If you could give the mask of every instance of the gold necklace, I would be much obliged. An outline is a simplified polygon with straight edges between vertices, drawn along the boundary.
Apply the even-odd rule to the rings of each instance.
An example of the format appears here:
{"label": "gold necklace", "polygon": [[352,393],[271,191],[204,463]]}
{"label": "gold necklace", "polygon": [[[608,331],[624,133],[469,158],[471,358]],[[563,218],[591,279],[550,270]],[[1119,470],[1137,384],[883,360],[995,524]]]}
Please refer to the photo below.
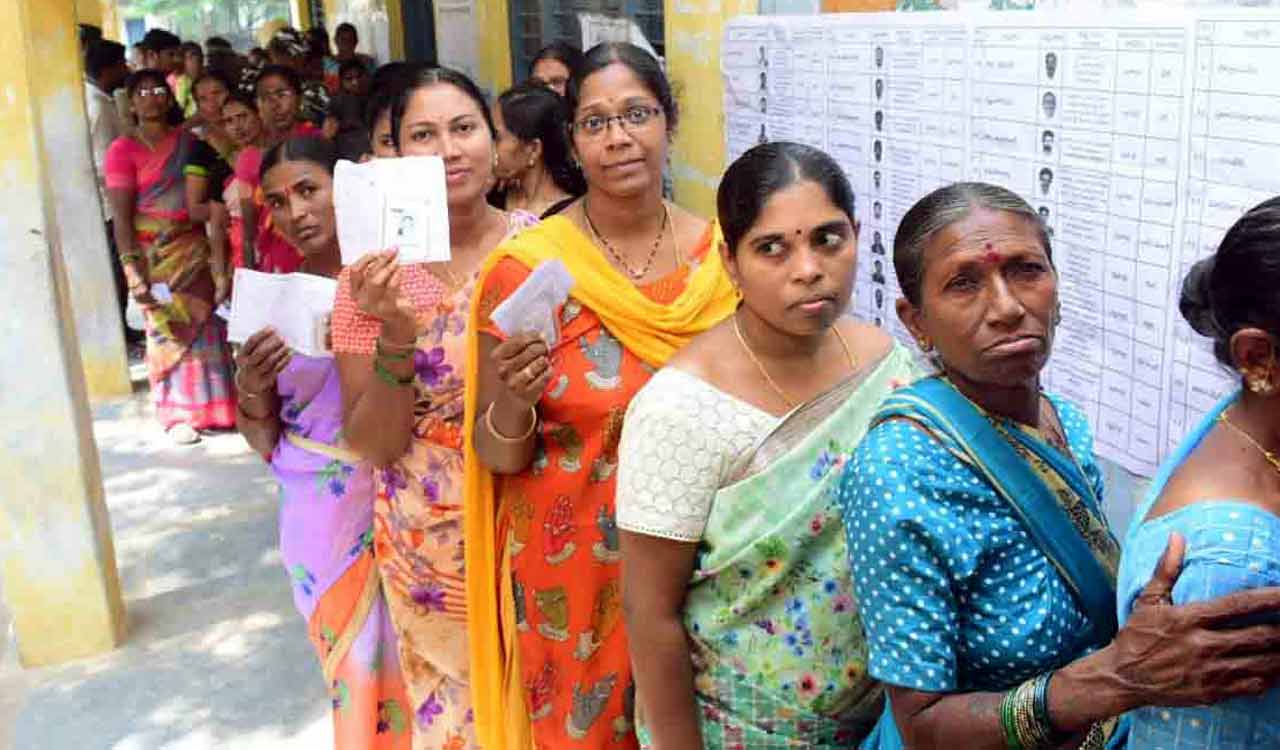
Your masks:
{"label": "gold necklace", "polygon": [[[795,408],[795,402],[790,399],[770,375],[745,339],[740,327],[738,316],[735,314],[733,318],[733,325],[736,336],[743,349],[764,379],[770,387],[789,409]],[[837,323],[831,328],[844,351],[849,363],[851,370],[856,370],[856,360],[846,340],[840,331]]]}
{"label": "gold necklace", "polygon": [[1229,419],[1225,410],[1218,416],[1218,421],[1230,428],[1242,437],[1257,449],[1276,472],[1280,474],[1280,458],[1273,452],[1268,450],[1244,430]]}
{"label": "gold necklace", "polygon": [[643,267],[638,271],[631,269],[624,256],[611,245],[599,232],[589,214],[586,197],[584,195],[582,206],[583,215],[590,230],[596,240],[602,245],[615,261],[634,281],[638,281],[646,276],[652,269],[658,250],[665,235],[667,227],[670,222],[670,211],[664,199],[662,203],[664,211],[663,221]]}

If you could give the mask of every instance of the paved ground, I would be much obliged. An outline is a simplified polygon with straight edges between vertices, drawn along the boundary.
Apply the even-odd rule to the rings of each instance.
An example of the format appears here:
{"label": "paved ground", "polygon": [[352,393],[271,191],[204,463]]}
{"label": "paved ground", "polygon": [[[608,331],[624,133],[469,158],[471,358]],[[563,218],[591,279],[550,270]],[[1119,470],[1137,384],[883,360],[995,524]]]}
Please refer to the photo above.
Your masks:
{"label": "paved ground", "polygon": [[332,746],[327,700],[318,665],[291,600],[277,550],[276,489],[266,470],[236,434],[217,435],[189,448],[170,447],[141,397],[95,409],[95,426],[129,619],[127,644],[110,654],[54,668],[24,671],[16,665],[9,617],[0,603],[0,748],[31,750],[152,750],[157,748],[314,749]]}

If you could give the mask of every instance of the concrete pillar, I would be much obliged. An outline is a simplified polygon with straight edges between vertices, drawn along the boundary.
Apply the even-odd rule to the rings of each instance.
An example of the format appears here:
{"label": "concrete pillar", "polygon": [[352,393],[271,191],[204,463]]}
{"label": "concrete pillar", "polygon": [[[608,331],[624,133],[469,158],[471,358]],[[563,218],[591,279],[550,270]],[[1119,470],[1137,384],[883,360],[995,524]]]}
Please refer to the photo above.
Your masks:
{"label": "concrete pillar", "polygon": [[[100,25],[103,15],[101,3],[82,0],[67,4],[58,0],[51,3],[31,3],[41,16],[53,19],[42,36],[24,39],[26,46],[1,50],[0,59],[20,54],[31,55],[19,65],[34,64],[36,73],[30,80],[34,90],[33,108],[46,161],[57,166],[48,172],[55,198],[55,220],[63,239],[62,248],[70,284],[71,304],[89,396],[95,401],[129,396],[132,392],[127,357],[104,224],[105,209],[97,192],[85,110],[79,46],[74,24],[81,21]],[[65,22],[67,31],[56,25]],[[20,69],[6,66],[6,72]]]}
{"label": "concrete pillar", "polygon": [[[71,173],[93,188],[85,167],[88,162],[76,45],[74,0],[0,0],[0,69],[5,70],[0,103],[0,295],[9,313],[0,318],[0,425],[0,577],[18,637],[20,660],[27,666],[53,664],[114,648],[123,639],[125,618],[88,403],[85,365],[94,346],[86,346],[83,364],[73,305],[85,301],[75,298],[68,265],[90,262],[82,246],[101,236],[96,198],[82,191],[83,216],[58,205],[70,192]],[[78,148],[66,122],[50,127],[60,117],[79,125]],[[109,269],[102,254],[102,280],[110,288]]]}

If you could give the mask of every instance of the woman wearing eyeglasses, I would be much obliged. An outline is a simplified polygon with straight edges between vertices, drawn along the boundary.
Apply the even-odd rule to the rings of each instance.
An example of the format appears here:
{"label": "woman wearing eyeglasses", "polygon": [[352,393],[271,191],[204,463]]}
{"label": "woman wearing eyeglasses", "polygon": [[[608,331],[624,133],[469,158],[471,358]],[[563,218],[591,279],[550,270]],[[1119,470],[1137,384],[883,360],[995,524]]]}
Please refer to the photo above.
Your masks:
{"label": "woman wearing eyeglasses", "polygon": [[[176,126],[173,96],[161,71],[147,69],[133,74],[126,86],[138,121],[135,133],[115,140],[104,158],[104,176],[113,215],[115,237],[132,298],[143,308],[146,322],[146,352],[149,380],[158,418],[173,441],[182,445],[198,442],[200,429],[227,429],[235,425],[235,400],[231,384],[230,361],[222,321],[213,315],[215,287],[210,267],[210,249],[202,227],[191,220],[186,201],[184,168],[198,140],[192,133]],[[170,294],[161,293],[158,284],[163,284]]]}
{"label": "woman wearing eyeglasses", "polygon": [[[575,204],[502,244],[487,261],[472,318],[467,378],[466,543],[467,592],[473,699],[482,747],[634,748],[634,689],[622,619],[618,535],[615,520],[614,482],[623,416],[632,397],[680,346],[733,312],[737,297],[716,251],[721,235],[714,225],[662,200],[662,171],[677,113],[670,86],[653,57],[632,44],[608,43],[593,48],[568,86],[573,148],[589,187]],[[557,310],[557,340],[550,345],[535,335],[503,335],[489,316],[543,261],[563,261],[575,281],[570,299]]]}

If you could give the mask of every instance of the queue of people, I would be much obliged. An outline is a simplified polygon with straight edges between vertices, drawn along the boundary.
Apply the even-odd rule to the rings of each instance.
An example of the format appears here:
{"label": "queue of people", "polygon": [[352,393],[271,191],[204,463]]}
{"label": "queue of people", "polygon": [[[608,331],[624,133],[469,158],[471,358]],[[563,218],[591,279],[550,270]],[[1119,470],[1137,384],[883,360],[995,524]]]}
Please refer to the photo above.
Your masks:
{"label": "queue of people", "polygon": [[[1241,381],[1160,472],[1122,546],[1102,511],[1106,491],[1081,409],[1040,386],[1061,314],[1051,238],[1035,209],[1003,187],[965,182],[935,190],[908,211],[892,244],[901,318],[927,360],[849,316],[860,228],[857,198],[838,164],[821,150],[788,142],[757,145],[728,167],[718,187],[716,217],[701,217],[663,198],[663,167],[681,113],[659,61],[634,45],[608,42],[583,53],[558,44],[536,57],[528,81],[489,102],[469,77],[445,68],[394,62],[372,71],[341,28],[333,110],[307,114],[308,82],[323,84],[328,41],[285,29],[245,95],[227,76],[188,67],[194,108],[185,122],[165,69],[136,71],[126,83],[137,124],[107,148],[103,172],[128,293],[146,310],[148,363],[158,416],[172,434],[235,425],[281,482],[280,544],[290,583],[332,696],[338,748],[657,748],[1260,748],[1280,746],[1280,558],[1280,198],[1249,211],[1184,282],[1181,310]],[[394,249],[375,248],[344,269],[334,220],[333,171],[337,159],[438,155],[444,162],[452,256],[446,263],[401,264]],[[336,278],[331,359],[299,356],[266,328],[230,355],[216,308],[235,266]],[[542,263],[555,260],[574,278],[570,298],[556,310],[556,337],[504,333],[490,317]],[[121,70],[123,48],[88,59],[104,96]]]}

